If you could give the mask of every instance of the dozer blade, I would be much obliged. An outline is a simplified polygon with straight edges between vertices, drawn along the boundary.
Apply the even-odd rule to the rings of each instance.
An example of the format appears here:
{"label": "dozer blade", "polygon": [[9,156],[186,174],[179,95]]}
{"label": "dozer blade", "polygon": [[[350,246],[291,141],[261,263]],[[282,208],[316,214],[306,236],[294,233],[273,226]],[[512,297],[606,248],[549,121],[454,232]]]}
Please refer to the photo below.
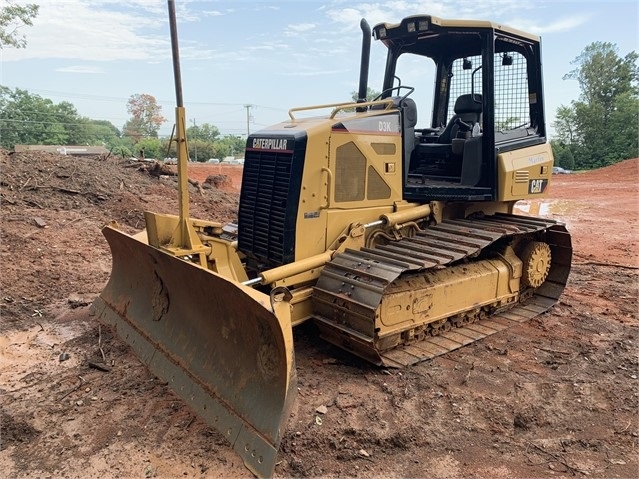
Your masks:
{"label": "dozer blade", "polygon": [[296,378],[289,304],[285,301],[271,301],[270,297],[191,263],[150,246],[143,241],[106,226],[102,231],[110,245],[113,261],[112,273],[107,285],[91,307],[101,322],[112,325],[153,373],[162,379],[210,425],[222,433],[254,474],[261,477],[270,477],[273,472],[277,452],[295,396]]}

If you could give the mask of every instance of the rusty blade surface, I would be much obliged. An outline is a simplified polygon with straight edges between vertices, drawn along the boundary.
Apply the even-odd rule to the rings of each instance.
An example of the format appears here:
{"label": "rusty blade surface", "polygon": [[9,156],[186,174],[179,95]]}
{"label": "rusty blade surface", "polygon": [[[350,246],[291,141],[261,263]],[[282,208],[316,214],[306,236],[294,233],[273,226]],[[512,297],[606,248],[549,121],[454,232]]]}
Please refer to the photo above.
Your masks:
{"label": "rusty blade surface", "polygon": [[270,297],[191,263],[152,247],[137,239],[110,227],[105,227],[103,232],[110,246],[113,260],[112,274],[106,287],[93,304],[93,310],[100,321],[111,324],[153,373],[162,379],[210,425],[222,433],[252,472],[261,477],[272,476],[277,453],[295,395],[296,385],[292,334],[288,303],[271,303]]}

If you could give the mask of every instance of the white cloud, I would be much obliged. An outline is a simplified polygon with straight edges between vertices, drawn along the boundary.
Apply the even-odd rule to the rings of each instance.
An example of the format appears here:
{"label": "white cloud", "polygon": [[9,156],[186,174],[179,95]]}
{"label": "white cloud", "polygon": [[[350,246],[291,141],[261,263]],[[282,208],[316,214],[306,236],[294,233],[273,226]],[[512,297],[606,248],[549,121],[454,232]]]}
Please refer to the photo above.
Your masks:
{"label": "white cloud", "polygon": [[67,73],[93,74],[101,74],[105,72],[102,69],[96,66],[80,65],[70,65],[72,66],[61,67],[56,69],[55,71]]}
{"label": "white cloud", "polygon": [[34,21],[34,25],[25,30],[27,41],[27,49],[3,49],[3,61],[50,58],[105,61],[114,60],[150,60],[170,56],[169,39],[155,32],[166,25],[168,15],[157,0],[133,0],[127,1],[109,0],[95,1],[79,0],[39,0],[40,10]]}
{"label": "white cloud", "polygon": [[213,17],[217,16],[221,16],[225,14],[219,11],[202,11],[202,14],[205,16]]}
{"label": "white cloud", "polygon": [[287,44],[279,42],[264,42],[260,44],[251,45],[247,46],[240,50],[241,51],[251,52],[256,51],[269,51],[281,53],[282,52],[289,49],[289,47]]}
{"label": "white cloud", "polygon": [[288,37],[297,37],[303,34],[311,31],[315,29],[317,25],[313,23],[300,23],[298,24],[289,24],[284,31],[284,35]]}
{"label": "white cloud", "polygon": [[317,25],[313,23],[303,23],[299,24],[293,25],[288,25],[287,29],[297,32],[304,32],[309,31],[315,29]]}
{"label": "white cloud", "polygon": [[538,23],[530,19],[514,19],[509,22],[510,26],[526,31],[533,32],[538,35],[560,33],[568,32],[586,23],[591,19],[591,15],[582,14],[573,16],[567,18],[559,19],[549,23]]}

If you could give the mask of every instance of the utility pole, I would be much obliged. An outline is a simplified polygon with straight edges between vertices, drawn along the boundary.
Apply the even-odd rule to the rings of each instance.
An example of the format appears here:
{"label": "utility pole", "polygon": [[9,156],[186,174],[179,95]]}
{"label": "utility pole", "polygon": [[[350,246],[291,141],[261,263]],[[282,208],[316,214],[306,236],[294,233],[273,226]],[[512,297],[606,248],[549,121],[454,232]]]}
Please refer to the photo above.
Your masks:
{"label": "utility pole", "polygon": [[247,104],[243,106],[245,107],[247,111],[246,116],[247,136],[247,138],[250,134],[250,129],[249,125],[250,121],[250,109],[254,106],[250,104]]}
{"label": "utility pole", "polygon": [[195,119],[192,119],[193,124],[194,128],[194,140],[193,145],[194,143],[194,150],[195,162],[199,161],[198,160],[197,151],[197,128]]}

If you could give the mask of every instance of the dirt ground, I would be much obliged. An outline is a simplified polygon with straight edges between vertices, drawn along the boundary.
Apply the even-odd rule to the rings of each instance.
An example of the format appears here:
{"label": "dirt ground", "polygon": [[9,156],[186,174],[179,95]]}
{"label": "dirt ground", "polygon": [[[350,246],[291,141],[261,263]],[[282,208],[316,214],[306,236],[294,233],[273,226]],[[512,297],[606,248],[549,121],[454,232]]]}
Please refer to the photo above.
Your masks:
{"label": "dirt ground", "polygon": [[[559,304],[540,317],[433,360],[400,371],[375,368],[319,340],[312,325],[303,325],[294,332],[300,390],[278,456],[275,476],[482,478],[525,478],[569,477],[638,478],[638,342],[639,206],[639,160],[630,160],[601,170],[554,177],[548,200],[520,204],[521,211],[563,220],[573,235],[574,264],[567,289]],[[143,227],[143,210],[176,213],[176,178],[150,175],[144,165],[115,158],[76,158],[40,153],[9,154],[0,150],[1,254],[0,331],[0,472],[9,477],[251,477],[219,434],[208,427],[160,381],[152,376],[121,341],[89,315],[89,305],[107,281],[111,267],[108,247],[99,230],[113,219],[130,233]],[[242,168],[237,166],[193,165],[189,176],[203,184],[202,193],[191,187],[191,216],[225,222],[235,219]],[[88,367],[89,363],[103,360],[112,366],[108,372]],[[326,406],[324,415],[315,409]]]}

